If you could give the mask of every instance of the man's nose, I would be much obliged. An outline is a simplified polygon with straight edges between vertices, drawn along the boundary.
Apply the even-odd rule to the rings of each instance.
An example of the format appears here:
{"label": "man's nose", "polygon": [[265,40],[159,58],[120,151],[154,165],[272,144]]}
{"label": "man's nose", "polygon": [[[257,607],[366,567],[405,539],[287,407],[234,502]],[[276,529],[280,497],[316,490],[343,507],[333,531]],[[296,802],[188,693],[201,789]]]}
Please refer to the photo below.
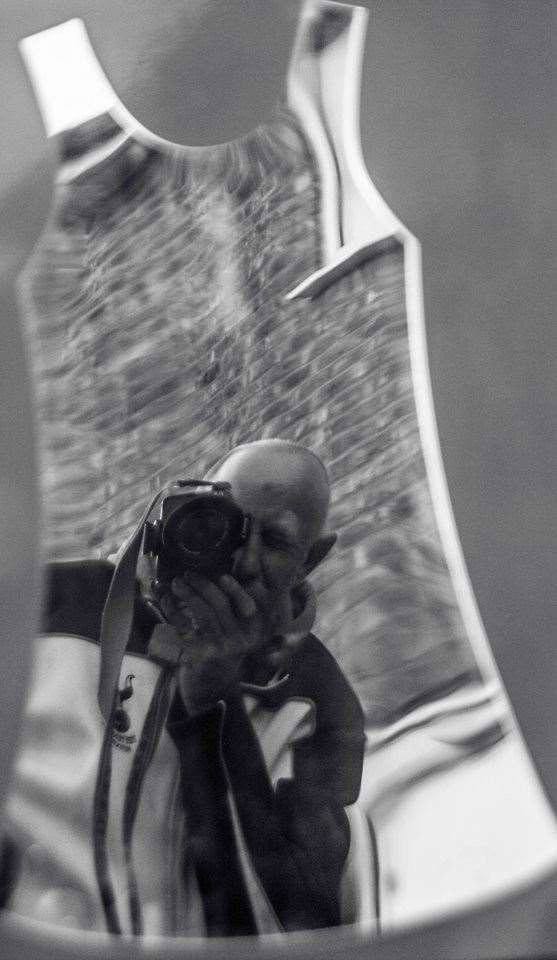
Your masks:
{"label": "man's nose", "polygon": [[248,582],[258,577],[260,572],[260,549],[259,538],[255,530],[252,528],[249,533],[247,538],[243,544],[239,547],[235,553],[232,574],[241,582]]}

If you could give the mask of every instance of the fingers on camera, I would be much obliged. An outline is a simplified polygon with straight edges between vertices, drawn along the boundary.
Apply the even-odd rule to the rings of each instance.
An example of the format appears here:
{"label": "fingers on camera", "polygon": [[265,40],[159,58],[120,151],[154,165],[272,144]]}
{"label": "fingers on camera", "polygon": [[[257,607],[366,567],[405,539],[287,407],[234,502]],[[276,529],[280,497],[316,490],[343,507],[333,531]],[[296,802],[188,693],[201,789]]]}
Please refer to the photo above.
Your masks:
{"label": "fingers on camera", "polygon": [[219,579],[219,586],[230,599],[238,615],[246,619],[249,619],[256,615],[257,609],[256,604],[252,597],[248,595],[235,578],[230,575],[226,574]]}
{"label": "fingers on camera", "polygon": [[247,620],[255,616],[257,609],[254,601],[233,577],[226,575],[220,578],[218,584],[206,578],[198,576],[194,573],[188,572],[181,583],[177,584],[177,590],[183,593],[190,588],[215,612],[224,631],[234,634],[238,631],[237,617]]}

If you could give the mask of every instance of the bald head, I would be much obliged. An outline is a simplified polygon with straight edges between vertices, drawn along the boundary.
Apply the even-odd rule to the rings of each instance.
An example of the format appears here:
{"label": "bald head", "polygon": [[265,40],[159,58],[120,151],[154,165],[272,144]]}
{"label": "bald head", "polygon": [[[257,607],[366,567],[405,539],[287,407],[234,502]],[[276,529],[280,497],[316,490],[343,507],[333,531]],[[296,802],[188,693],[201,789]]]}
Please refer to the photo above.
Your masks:
{"label": "bald head", "polygon": [[241,505],[245,501],[272,504],[295,513],[302,525],[304,536],[308,547],[319,537],[325,524],[330,498],[330,490],[327,472],[321,460],[307,448],[291,441],[280,439],[254,441],[238,446],[225,455],[208,473],[207,478],[213,480],[222,480],[231,483],[233,495]]}

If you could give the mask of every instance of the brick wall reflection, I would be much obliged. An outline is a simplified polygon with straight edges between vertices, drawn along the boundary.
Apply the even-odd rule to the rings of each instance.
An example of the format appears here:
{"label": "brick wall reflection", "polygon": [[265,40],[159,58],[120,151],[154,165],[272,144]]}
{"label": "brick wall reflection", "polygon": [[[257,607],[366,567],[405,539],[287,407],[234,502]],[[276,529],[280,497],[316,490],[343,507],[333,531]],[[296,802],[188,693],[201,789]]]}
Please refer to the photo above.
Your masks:
{"label": "brick wall reflection", "polygon": [[[51,217],[22,282],[25,317],[35,363],[42,463],[45,553],[51,557],[103,556],[113,551],[131,531],[152,491],[175,476],[200,476],[226,449],[243,440],[280,435],[305,442],[323,457],[333,480],[331,524],[340,534],[336,551],[314,578],[319,594],[319,633],[344,666],[374,723],[398,716],[411,704],[477,674],[448,575],[426,483],[411,383],[404,302],[402,248],[389,243],[314,300],[287,302],[283,296],[320,265],[319,182],[314,161],[292,115],[282,111],[274,123],[231,145],[194,154],[179,150],[161,153],[130,140],[103,161],[57,189]],[[106,116],[65,135],[60,142],[62,168],[120,131]]]}

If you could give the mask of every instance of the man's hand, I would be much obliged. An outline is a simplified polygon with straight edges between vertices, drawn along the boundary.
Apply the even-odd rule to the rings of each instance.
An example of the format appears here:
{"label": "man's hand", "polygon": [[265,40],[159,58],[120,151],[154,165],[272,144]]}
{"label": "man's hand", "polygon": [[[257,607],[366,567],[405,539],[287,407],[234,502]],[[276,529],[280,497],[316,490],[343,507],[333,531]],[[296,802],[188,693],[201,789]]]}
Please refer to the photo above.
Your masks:
{"label": "man's hand", "polygon": [[263,604],[258,604],[231,575],[223,575],[216,584],[202,576],[189,572],[172,580],[171,591],[160,599],[160,605],[166,619],[176,630],[182,645],[178,675],[179,689],[189,714],[199,713],[221,699],[229,688],[238,681],[242,659],[246,653],[264,645],[266,641],[265,631],[266,611]]}

